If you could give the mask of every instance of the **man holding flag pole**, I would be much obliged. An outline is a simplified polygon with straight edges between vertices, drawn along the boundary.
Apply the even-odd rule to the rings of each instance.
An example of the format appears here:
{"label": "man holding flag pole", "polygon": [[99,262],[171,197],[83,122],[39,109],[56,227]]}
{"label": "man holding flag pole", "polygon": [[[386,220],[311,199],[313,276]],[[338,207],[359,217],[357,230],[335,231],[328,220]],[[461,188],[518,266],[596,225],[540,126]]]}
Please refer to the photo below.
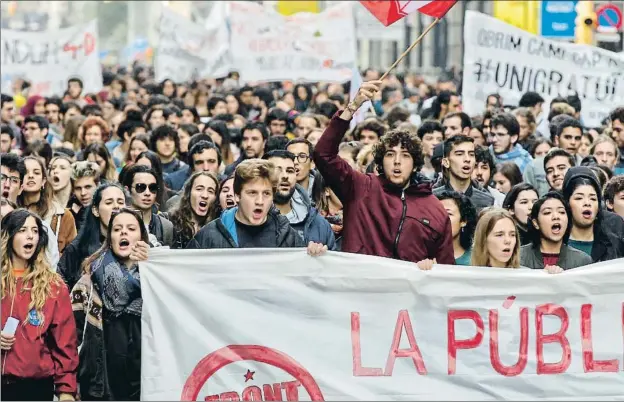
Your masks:
{"label": "man holding flag pole", "polygon": [[395,129],[384,135],[374,149],[374,161],[379,174],[363,174],[354,170],[349,164],[338,156],[339,146],[352,121],[365,103],[371,101],[380,88],[383,80],[438,22],[456,1],[360,1],[364,6],[387,27],[416,9],[436,18],[386,72],[379,80],[362,83],[345,110],[337,112],[317,144],[314,154],[315,164],[334,192],[339,195],[344,207],[343,251],[394,258],[414,262],[422,269],[430,269],[434,263],[455,264],[451,225],[448,215],[440,202],[432,195],[432,183],[419,173],[423,164],[422,147],[418,136],[405,130]]}

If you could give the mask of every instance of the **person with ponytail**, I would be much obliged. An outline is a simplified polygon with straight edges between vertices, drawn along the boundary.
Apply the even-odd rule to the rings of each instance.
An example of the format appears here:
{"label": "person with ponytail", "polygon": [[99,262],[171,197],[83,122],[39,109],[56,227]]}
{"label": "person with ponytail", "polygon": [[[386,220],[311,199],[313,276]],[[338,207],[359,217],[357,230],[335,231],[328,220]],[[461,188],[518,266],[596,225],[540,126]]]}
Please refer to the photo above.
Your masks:
{"label": "person with ponytail", "polygon": [[141,325],[142,303],[140,279],[138,261],[147,261],[149,245],[148,233],[140,214],[133,210],[124,207],[112,213],[107,226],[107,234],[101,247],[82,264],[82,276],[72,291],[72,303],[81,347],[78,380],[83,400],[140,400],[141,359]]}
{"label": "person with ponytail", "polygon": [[76,329],[68,290],[59,275],[52,270],[46,256],[47,232],[38,216],[34,213],[24,209],[17,209],[4,216],[1,223],[2,272],[1,276],[2,290],[1,294],[2,332],[0,338],[2,373],[1,379],[3,400],[53,400],[56,394],[60,401],[75,400],[77,389],[76,373],[78,364]]}

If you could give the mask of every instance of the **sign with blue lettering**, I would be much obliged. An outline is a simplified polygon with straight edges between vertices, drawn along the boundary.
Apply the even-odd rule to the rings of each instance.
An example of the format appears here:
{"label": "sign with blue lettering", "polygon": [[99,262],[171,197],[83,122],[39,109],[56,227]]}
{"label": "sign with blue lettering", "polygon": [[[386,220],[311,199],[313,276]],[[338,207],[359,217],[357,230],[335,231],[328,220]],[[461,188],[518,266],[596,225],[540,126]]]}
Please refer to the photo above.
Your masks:
{"label": "sign with blue lettering", "polygon": [[577,16],[576,7],[578,0],[570,0],[566,1],[541,1],[541,27],[540,32],[541,36],[558,39],[573,39],[575,36],[575,20]]}

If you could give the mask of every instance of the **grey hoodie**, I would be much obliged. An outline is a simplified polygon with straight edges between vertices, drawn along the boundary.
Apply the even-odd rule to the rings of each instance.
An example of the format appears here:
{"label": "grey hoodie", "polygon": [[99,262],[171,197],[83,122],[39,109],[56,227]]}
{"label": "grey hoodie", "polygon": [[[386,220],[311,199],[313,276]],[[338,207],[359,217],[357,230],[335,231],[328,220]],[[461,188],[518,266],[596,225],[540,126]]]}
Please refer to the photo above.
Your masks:
{"label": "grey hoodie", "polygon": [[329,250],[336,250],[336,245],[335,236],[328,221],[320,215],[317,209],[311,206],[311,202],[307,192],[301,185],[296,184],[295,191],[291,200],[291,211],[285,215],[288,219],[292,228],[296,230],[306,243],[310,241],[327,245]]}

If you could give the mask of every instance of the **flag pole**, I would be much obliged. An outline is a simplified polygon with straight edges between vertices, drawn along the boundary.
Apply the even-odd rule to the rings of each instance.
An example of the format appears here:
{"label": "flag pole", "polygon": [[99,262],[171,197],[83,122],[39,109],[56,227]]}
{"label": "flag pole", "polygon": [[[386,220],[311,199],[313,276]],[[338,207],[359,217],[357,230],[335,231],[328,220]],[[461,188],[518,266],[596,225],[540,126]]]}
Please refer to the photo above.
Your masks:
{"label": "flag pole", "polygon": [[434,20],[422,33],[399,57],[382,76],[382,77],[379,79],[383,81],[394,68],[396,68],[399,63],[403,60],[408,53],[416,47],[429,32],[433,27],[439,23],[441,19],[436,17]]}

